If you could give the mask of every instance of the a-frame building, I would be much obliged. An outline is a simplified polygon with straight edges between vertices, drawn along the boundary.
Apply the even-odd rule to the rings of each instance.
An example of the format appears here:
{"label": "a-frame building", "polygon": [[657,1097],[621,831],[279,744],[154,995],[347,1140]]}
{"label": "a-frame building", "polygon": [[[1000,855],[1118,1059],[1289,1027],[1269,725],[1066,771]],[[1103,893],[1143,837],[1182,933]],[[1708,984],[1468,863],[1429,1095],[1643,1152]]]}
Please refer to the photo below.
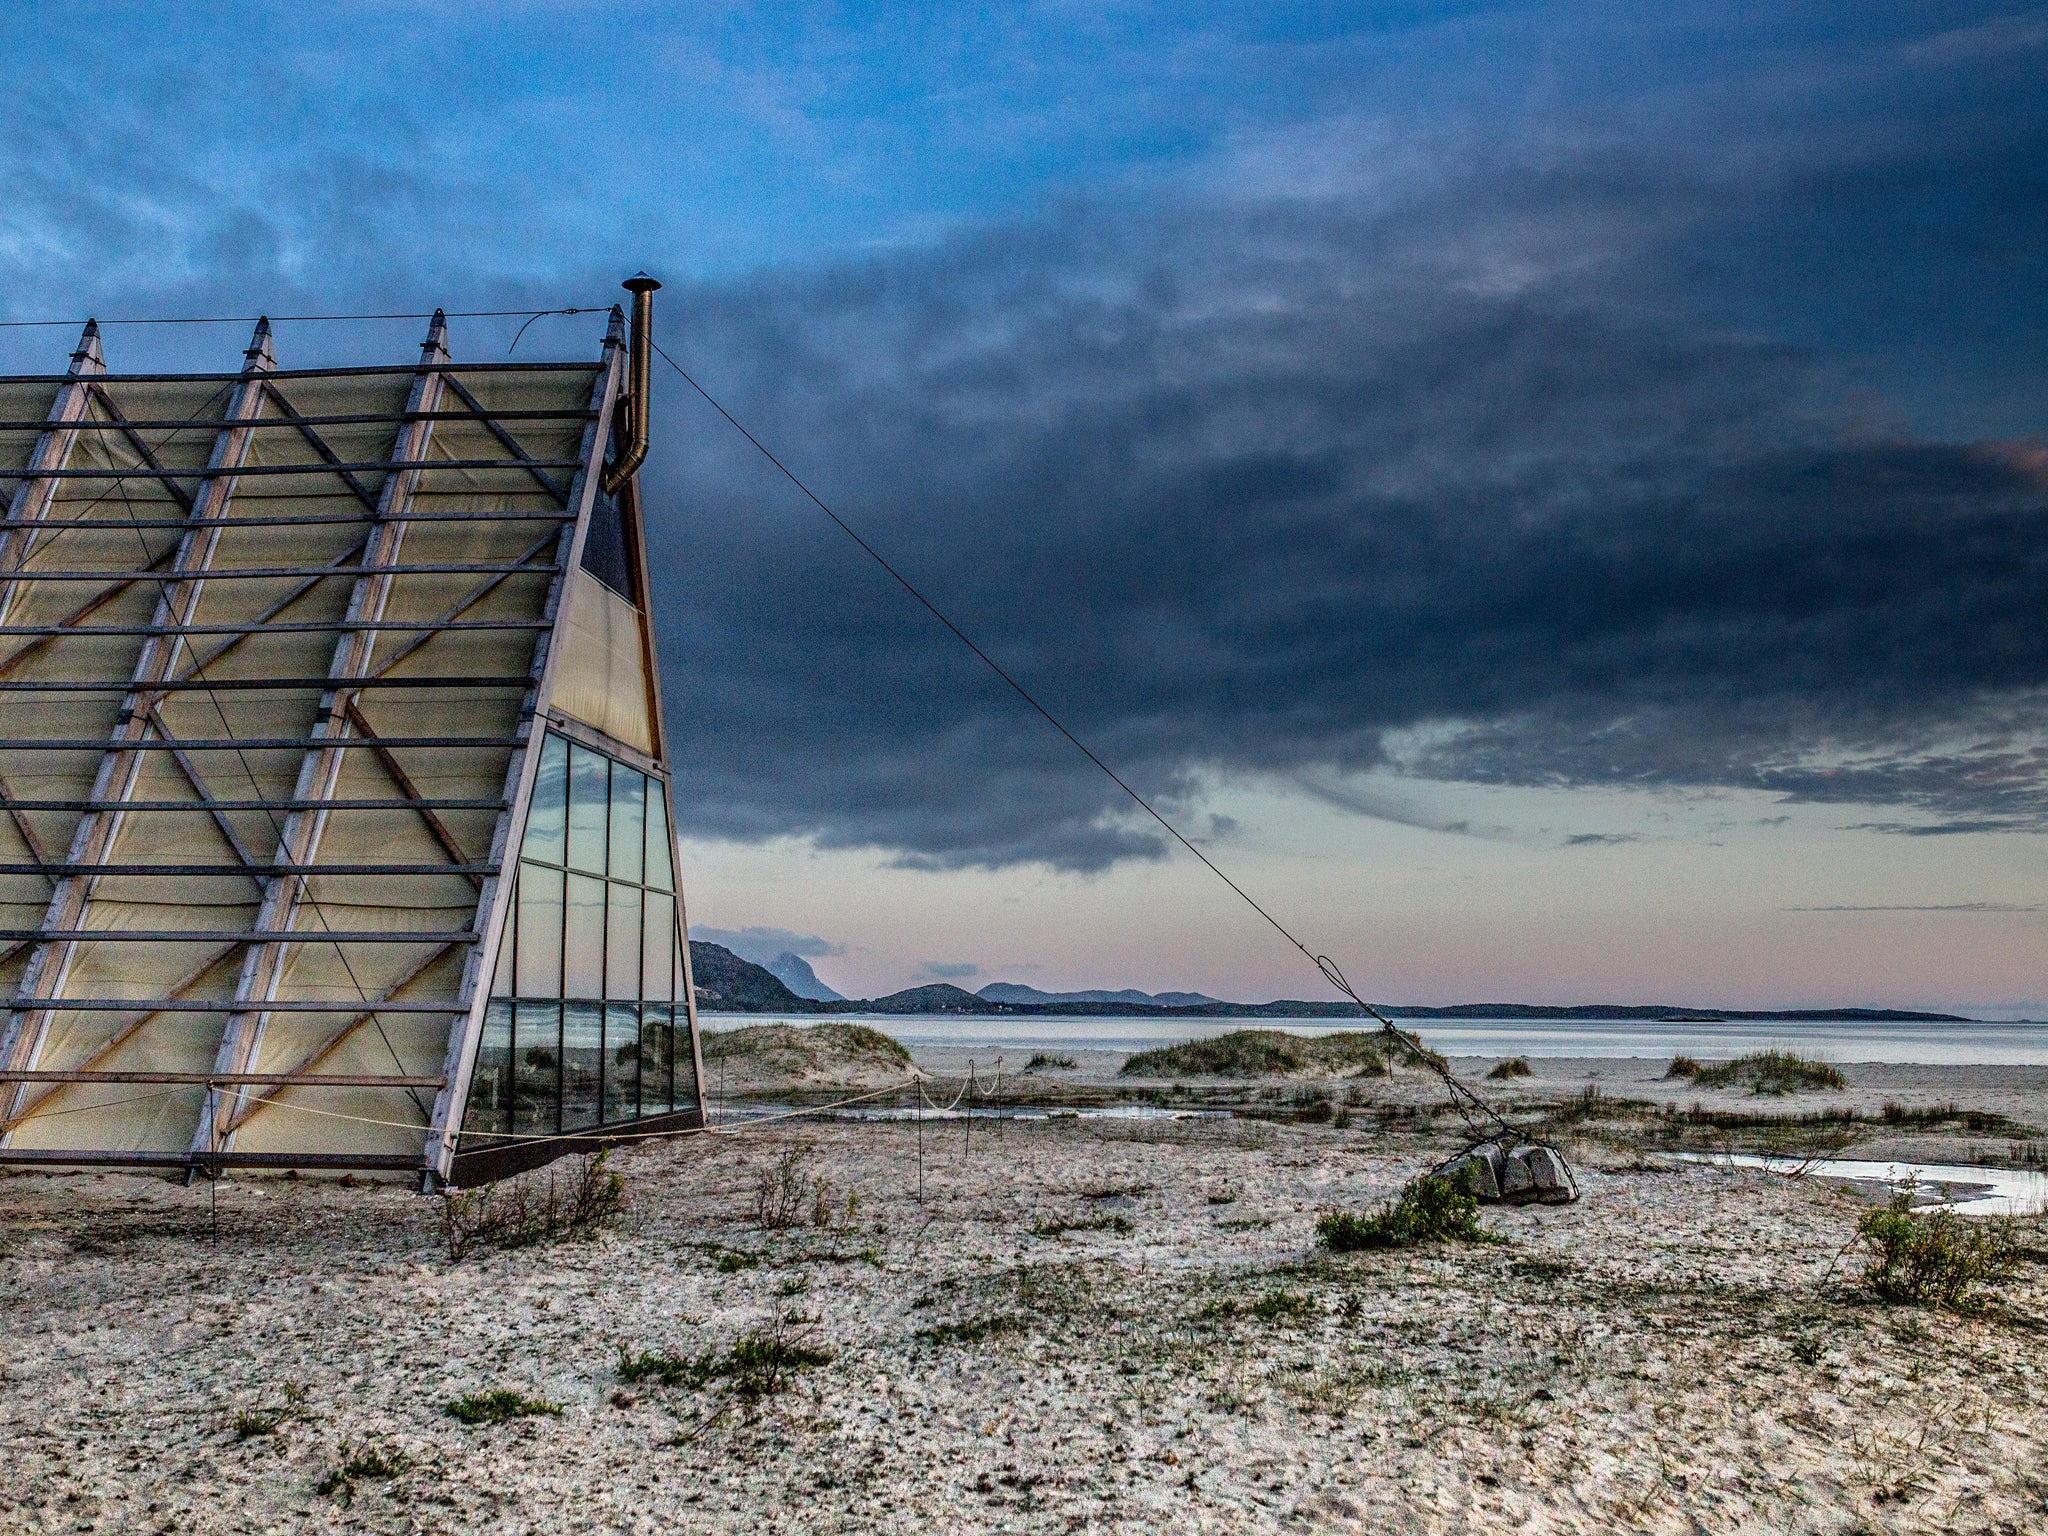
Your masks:
{"label": "a-frame building", "polygon": [[407,1169],[429,1182],[474,1183],[603,1139],[702,1124],[701,1065],[680,889],[637,470],[646,452],[650,279],[635,279],[632,338],[618,309],[594,363],[458,364],[437,313],[416,362],[374,368],[280,369],[264,322],[232,375],[125,375],[109,371],[98,329],[88,324],[66,375],[0,379],[0,487],[11,495],[0,533],[0,988],[13,999],[0,1032],[0,1162],[178,1167],[284,1166]]}

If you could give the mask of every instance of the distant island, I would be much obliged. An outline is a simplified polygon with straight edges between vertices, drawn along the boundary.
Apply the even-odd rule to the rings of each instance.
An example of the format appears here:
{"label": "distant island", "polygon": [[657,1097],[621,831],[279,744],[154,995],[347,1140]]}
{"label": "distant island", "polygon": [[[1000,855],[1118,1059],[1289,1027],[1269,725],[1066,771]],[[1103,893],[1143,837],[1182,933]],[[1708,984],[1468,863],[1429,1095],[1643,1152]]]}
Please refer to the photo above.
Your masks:
{"label": "distant island", "polygon": [[[1142,1017],[1202,1019],[1365,1018],[1356,1004],[1286,999],[1254,1004],[1222,1002],[1198,993],[1144,993],[1134,989],[1050,993],[1016,983],[992,983],[977,994],[944,982],[914,987],[873,999],[802,997],[770,969],[746,960],[721,945],[692,940],[690,949],[698,1006],[706,1012],[748,1014],[995,1016]],[[1378,1005],[1386,1016],[1410,1019],[1516,1019],[1520,1020],[1709,1022],[1762,1020],[1945,1023],[1971,1022],[1961,1015],[1906,1010],[1859,1008],[1765,1010],[1704,1009],[1672,1004],[1592,1004],[1561,1006],[1511,1003],[1474,1003],[1439,1007],[1391,1004]],[[800,976],[829,992],[796,956],[787,956],[804,967]]]}

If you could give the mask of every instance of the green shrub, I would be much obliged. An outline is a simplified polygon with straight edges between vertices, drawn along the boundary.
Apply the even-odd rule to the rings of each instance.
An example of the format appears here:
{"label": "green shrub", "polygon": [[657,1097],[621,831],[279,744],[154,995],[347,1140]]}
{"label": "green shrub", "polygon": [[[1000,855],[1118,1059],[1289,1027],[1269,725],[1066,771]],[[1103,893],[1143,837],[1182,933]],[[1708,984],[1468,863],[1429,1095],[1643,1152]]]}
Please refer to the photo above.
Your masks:
{"label": "green shrub", "polygon": [[1688,1055],[1680,1054],[1672,1058],[1664,1075],[1665,1079],[1696,1079],[1702,1070],[1702,1063]]}
{"label": "green shrub", "polygon": [[1041,1053],[1033,1055],[1024,1069],[1027,1072],[1046,1070],[1070,1070],[1076,1068],[1076,1061],[1072,1056]]}
{"label": "green shrub", "polygon": [[501,1388],[466,1395],[447,1404],[445,1412],[465,1425],[492,1425],[530,1416],[561,1416],[561,1406],[544,1399],[529,1397],[515,1390]]}
{"label": "green shrub", "polygon": [[1712,1088],[1746,1084],[1754,1095],[1778,1095],[1810,1089],[1843,1089],[1847,1082],[1833,1065],[1777,1050],[1765,1050],[1711,1066],[1696,1066],[1690,1077],[1697,1086]]}
{"label": "green shrub", "polygon": [[1507,1080],[1531,1077],[1533,1068],[1526,1057],[1515,1057],[1500,1061],[1485,1075],[1492,1080]]}
{"label": "green shrub", "polygon": [[1910,1189],[1897,1195],[1888,1205],[1867,1212],[1858,1224],[1857,1236],[1870,1256],[1861,1280],[1880,1299],[1889,1303],[1928,1305],[1964,1311],[1974,1305],[1977,1288],[2007,1278],[2019,1262],[2020,1246],[2011,1223],[2002,1219],[1968,1223],[1951,1210],[1915,1212]]}
{"label": "green shrub", "polygon": [[1332,1253],[1406,1247],[1436,1241],[1490,1242],[1496,1240],[1478,1222],[1478,1200],[1459,1182],[1425,1175],[1410,1182],[1397,1198],[1370,1215],[1335,1212],[1324,1215],[1317,1223],[1317,1237]]}

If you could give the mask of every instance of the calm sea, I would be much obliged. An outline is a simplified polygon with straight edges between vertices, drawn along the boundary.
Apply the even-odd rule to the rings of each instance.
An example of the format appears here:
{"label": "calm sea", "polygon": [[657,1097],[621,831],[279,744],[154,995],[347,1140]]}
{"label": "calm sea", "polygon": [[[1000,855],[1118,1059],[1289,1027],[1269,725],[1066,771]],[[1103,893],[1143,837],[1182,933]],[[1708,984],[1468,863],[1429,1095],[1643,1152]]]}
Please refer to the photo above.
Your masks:
{"label": "calm sea", "polygon": [[[1760,1020],[1720,1023],[1596,1022],[1462,1019],[1458,1020],[1397,1020],[1433,1048],[1452,1057],[1528,1056],[1662,1059],[1681,1052],[1702,1059],[1723,1059],[1774,1046],[1833,1061],[1944,1065],[2048,1065],[2048,1022],[1885,1023]],[[1249,1028],[1275,1028],[1308,1035],[1377,1028],[1350,1020],[1204,1020],[1059,1016],[929,1017],[838,1015],[834,1019],[867,1024],[911,1047],[970,1047],[1004,1051],[1137,1050]],[[711,1029],[774,1021],[801,1025],[822,1022],[814,1016],[706,1016]]]}

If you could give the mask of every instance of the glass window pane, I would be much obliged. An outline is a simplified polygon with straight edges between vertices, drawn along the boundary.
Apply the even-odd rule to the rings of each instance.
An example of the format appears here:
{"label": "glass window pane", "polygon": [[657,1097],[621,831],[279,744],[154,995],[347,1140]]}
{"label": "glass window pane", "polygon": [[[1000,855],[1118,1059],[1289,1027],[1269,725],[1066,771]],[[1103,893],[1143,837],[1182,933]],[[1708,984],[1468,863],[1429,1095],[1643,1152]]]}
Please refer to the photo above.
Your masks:
{"label": "glass window pane", "polygon": [[562,1103],[562,1126],[565,1131],[598,1123],[603,1053],[603,1011],[600,1004],[572,1003],[564,1004],[562,1052],[563,1070]]}
{"label": "glass window pane", "polygon": [[558,865],[564,862],[568,768],[568,743],[560,736],[548,734],[544,738],[533,796],[529,806],[526,831],[521,852],[521,857]]}
{"label": "glass window pane", "polygon": [[612,879],[639,884],[642,880],[647,782],[646,776],[622,764],[613,763],[611,777],[610,872]]}
{"label": "glass window pane", "polygon": [[671,1079],[673,1044],[673,1032],[669,1005],[661,1004],[643,1007],[641,1066],[641,1102],[643,1115],[666,1114],[671,1106]]}
{"label": "glass window pane", "polygon": [[516,982],[518,995],[533,997],[561,997],[561,953],[563,878],[561,871],[534,865],[523,865],[518,880],[519,915],[516,936]]}
{"label": "glass window pane", "polygon": [[487,1134],[502,1134],[511,1128],[512,1004],[495,1002],[487,1005],[480,1044],[470,1084],[464,1123],[466,1131]]}
{"label": "glass window pane", "polygon": [[642,969],[644,996],[651,1000],[671,1000],[674,992],[672,950],[674,946],[674,898],[650,892],[645,896],[645,915]]}
{"label": "glass window pane", "polygon": [[592,999],[604,996],[605,881],[572,873],[567,878],[566,934],[564,953],[564,996]]}
{"label": "glass window pane", "polygon": [[640,1045],[639,1010],[633,1005],[612,1004],[605,1011],[605,1054],[604,1119],[608,1122],[632,1119],[639,1114]]}
{"label": "glass window pane", "polygon": [[607,840],[608,775],[609,759],[578,744],[571,744],[570,757],[567,862],[572,868],[603,874],[606,868]]}
{"label": "glass window pane", "polygon": [[613,882],[608,888],[606,998],[636,1000],[640,997],[641,924],[641,889]]}
{"label": "glass window pane", "polygon": [[677,1111],[700,1111],[702,1107],[695,1070],[695,1057],[690,1033],[687,1009],[679,1003],[674,1009],[673,1104]]}
{"label": "glass window pane", "polygon": [[560,1081],[560,1009],[558,1004],[522,1002],[516,1005],[514,1042],[515,1076],[513,1131],[522,1135],[551,1134],[557,1131]]}
{"label": "glass window pane", "polygon": [[669,891],[674,890],[673,865],[667,808],[667,788],[660,780],[649,780],[647,801],[647,847],[645,884],[658,890]]}

